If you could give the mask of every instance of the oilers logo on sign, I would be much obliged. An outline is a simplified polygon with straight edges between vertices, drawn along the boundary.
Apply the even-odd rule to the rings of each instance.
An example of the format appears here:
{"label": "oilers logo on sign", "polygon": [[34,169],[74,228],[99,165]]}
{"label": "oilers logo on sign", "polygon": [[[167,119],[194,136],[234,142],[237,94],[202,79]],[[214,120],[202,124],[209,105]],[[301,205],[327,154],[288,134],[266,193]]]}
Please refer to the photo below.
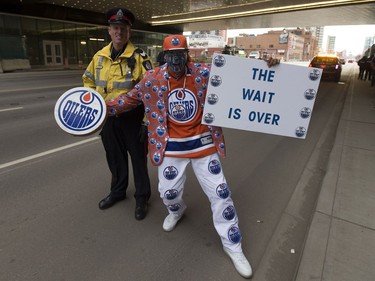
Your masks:
{"label": "oilers logo on sign", "polygon": [[305,119],[310,117],[311,113],[311,109],[307,107],[303,107],[305,108],[302,108],[300,112],[300,116]]}
{"label": "oilers logo on sign", "polygon": [[320,70],[318,69],[314,69],[314,68],[310,70],[309,75],[310,80],[315,81],[319,79],[320,75]]}
{"label": "oilers logo on sign", "polygon": [[304,95],[307,100],[312,100],[314,99],[316,95],[316,91],[313,89],[309,89],[305,91]]}
{"label": "oilers logo on sign", "polygon": [[221,85],[222,81],[221,77],[217,75],[213,75],[210,79],[211,85],[215,87],[217,87]]}
{"label": "oilers logo on sign", "polygon": [[164,169],[163,173],[164,177],[168,180],[172,180],[176,178],[178,174],[178,171],[176,167],[172,166],[168,166]]}
{"label": "oilers logo on sign", "polygon": [[306,129],[304,127],[300,126],[301,127],[297,127],[295,130],[295,133],[297,137],[304,137],[306,133]]}
{"label": "oilers logo on sign", "polygon": [[99,93],[92,89],[83,87],[77,87],[67,91],[56,101],[54,112],[55,119],[60,128],[69,133],[75,135],[86,135],[96,131],[102,124],[106,116],[106,105],[104,100]]}
{"label": "oilers logo on sign", "polygon": [[214,65],[218,67],[220,67],[224,66],[226,61],[225,62],[225,57],[221,55],[218,55],[214,57]]}
{"label": "oilers logo on sign", "polygon": [[208,104],[212,105],[216,104],[218,100],[218,96],[215,94],[211,93],[207,96],[207,100]]}
{"label": "oilers logo on sign", "polygon": [[190,90],[186,89],[180,89],[180,88],[172,91],[168,96],[168,109],[169,117],[175,121],[179,123],[185,123],[190,121],[196,116],[198,103],[196,98],[194,94]]}
{"label": "oilers logo on sign", "polygon": [[214,121],[215,117],[213,113],[206,113],[204,116],[204,122],[208,124],[210,124]]}

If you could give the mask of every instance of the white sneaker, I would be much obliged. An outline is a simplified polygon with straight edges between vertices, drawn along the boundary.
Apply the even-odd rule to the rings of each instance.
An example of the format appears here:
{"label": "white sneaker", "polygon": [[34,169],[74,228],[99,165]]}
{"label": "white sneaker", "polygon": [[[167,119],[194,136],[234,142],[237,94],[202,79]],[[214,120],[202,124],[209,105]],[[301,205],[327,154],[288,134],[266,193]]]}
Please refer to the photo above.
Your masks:
{"label": "white sneaker", "polygon": [[176,214],[170,213],[165,219],[163,223],[163,227],[164,231],[168,231],[166,232],[172,231],[175,227],[178,221],[182,218],[183,214]]}
{"label": "white sneaker", "polygon": [[239,253],[230,251],[230,250],[224,247],[223,248],[224,252],[229,256],[233,263],[235,268],[240,275],[245,278],[248,278],[252,276],[252,269],[250,265],[250,264],[245,256],[242,252]]}

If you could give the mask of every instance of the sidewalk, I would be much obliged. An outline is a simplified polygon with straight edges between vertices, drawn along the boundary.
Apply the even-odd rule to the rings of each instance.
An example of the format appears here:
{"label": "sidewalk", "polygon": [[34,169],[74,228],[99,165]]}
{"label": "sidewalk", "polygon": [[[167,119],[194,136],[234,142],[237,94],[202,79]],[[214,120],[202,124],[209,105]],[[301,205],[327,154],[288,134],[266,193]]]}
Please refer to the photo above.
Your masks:
{"label": "sidewalk", "polygon": [[370,81],[357,80],[358,73],[354,72],[351,83],[337,131],[336,138],[329,160],[329,165],[323,183],[308,235],[301,261],[295,281],[375,281],[375,128],[375,87],[370,87]]}

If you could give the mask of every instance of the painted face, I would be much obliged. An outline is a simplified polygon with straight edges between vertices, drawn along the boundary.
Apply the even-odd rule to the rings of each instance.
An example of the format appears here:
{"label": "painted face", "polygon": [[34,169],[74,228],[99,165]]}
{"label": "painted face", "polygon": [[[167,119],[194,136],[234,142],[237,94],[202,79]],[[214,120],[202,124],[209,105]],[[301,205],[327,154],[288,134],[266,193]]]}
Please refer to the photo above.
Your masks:
{"label": "painted face", "polygon": [[185,70],[185,66],[187,62],[187,51],[185,50],[176,50],[172,51],[166,51],[165,54],[165,58],[168,66],[172,71],[176,73],[180,73],[184,71]]}

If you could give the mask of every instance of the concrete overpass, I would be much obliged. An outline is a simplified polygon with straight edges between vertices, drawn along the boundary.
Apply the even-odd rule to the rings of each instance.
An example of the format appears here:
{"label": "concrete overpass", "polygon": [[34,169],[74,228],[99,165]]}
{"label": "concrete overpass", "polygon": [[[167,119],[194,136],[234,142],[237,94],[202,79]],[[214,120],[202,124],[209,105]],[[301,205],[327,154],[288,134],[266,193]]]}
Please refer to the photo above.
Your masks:
{"label": "concrete overpass", "polygon": [[331,25],[358,25],[375,24],[375,0],[323,0],[319,1],[299,0],[235,0],[231,1],[215,0],[146,0],[138,1],[122,0],[105,0],[99,1],[81,0],[3,0],[0,6],[0,12],[27,16],[47,18],[85,23],[100,24],[105,24],[103,13],[108,9],[114,6],[126,7],[132,10],[137,18],[134,28],[156,32],[160,31],[168,33],[186,31],[228,29],[286,27],[326,26]]}

